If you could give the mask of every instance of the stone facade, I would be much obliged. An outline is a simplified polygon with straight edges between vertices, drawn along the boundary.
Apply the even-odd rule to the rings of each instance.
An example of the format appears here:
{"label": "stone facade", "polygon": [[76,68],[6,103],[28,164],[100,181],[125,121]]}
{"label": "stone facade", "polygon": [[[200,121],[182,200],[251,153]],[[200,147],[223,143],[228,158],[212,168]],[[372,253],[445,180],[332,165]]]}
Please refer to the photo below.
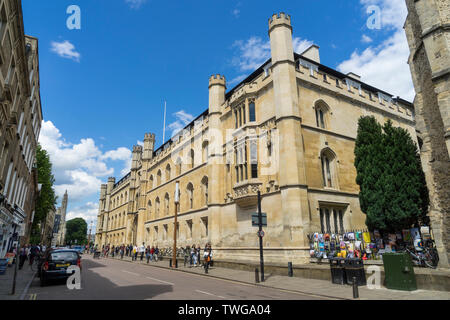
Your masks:
{"label": "stone facade", "polygon": [[410,52],[409,62],[416,94],[414,102],[416,117],[416,128],[419,141],[422,166],[424,170],[430,197],[430,209],[429,214],[432,228],[442,267],[449,267],[450,241],[450,94],[450,2],[446,0],[406,0],[408,15],[404,28],[407,36]]}
{"label": "stone facade", "polygon": [[155,151],[153,134],[145,134],[143,146],[133,146],[131,172],[116,183],[115,178],[109,178],[108,183],[101,186],[96,236],[96,245],[142,244],[171,247],[173,243],[175,206],[174,202],[175,182],[179,181],[181,191],[177,231],[177,246],[212,244],[217,259],[259,261],[259,241],[256,227],[252,227],[251,216],[257,209],[257,191],[261,191],[263,212],[267,213],[267,225],[264,238],[265,261],[302,263],[309,259],[308,233],[323,230],[335,231],[365,227],[365,216],[361,211],[358,198],[359,186],[355,183],[354,150],[359,116],[374,115],[381,124],[391,118],[395,126],[404,127],[416,140],[414,114],[412,104],[361,82],[360,77],[352,73],[346,75],[320,64],[319,47],[313,46],[301,54],[294,53],[292,43],[292,30],[290,16],[282,14],[269,18],[269,33],[271,48],[271,58],[233,89],[227,92],[225,76],[214,75],[209,78],[209,109]]}
{"label": "stone facade", "polygon": [[36,148],[42,120],[42,114],[40,97],[39,72],[38,39],[24,35],[21,1],[17,0],[0,0],[0,226],[1,230],[0,257],[13,245],[13,234],[22,235],[21,241],[25,242],[29,240],[29,235],[34,214],[36,197],[38,193],[37,174],[34,163],[35,163]]}
{"label": "stone facade", "polygon": [[56,215],[59,215],[59,220],[58,233],[54,235],[54,245],[64,245],[65,243],[66,227],[66,217],[68,202],[68,195],[67,190],[66,190],[60,207],[57,208]]}

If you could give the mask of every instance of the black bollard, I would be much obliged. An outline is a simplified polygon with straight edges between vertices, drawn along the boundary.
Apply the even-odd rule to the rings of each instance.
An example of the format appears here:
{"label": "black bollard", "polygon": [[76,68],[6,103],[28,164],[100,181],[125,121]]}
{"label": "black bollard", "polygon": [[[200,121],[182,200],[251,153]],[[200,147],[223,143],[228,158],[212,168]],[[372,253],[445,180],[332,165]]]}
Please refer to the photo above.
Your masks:
{"label": "black bollard", "polygon": [[169,259],[169,267],[172,268],[172,259]]}
{"label": "black bollard", "polygon": [[356,277],[353,277],[353,298],[355,299],[359,298],[358,286],[357,282]]}
{"label": "black bollard", "polygon": [[293,271],[292,262],[288,262],[288,276],[291,277],[293,276]]}
{"label": "black bollard", "polygon": [[260,282],[259,279],[259,272],[258,268],[255,268],[255,283],[259,283]]}

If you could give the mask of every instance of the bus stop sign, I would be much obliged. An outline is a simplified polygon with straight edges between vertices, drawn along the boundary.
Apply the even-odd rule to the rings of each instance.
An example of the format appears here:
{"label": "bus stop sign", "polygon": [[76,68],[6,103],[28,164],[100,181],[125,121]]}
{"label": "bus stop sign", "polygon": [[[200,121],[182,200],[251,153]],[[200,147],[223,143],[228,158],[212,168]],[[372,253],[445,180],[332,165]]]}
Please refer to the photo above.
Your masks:
{"label": "bus stop sign", "polygon": [[[259,227],[259,220],[258,213],[252,213],[252,227]],[[262,225],[263,227],[267,227],[267,215],[266,213],[262,213]]]}

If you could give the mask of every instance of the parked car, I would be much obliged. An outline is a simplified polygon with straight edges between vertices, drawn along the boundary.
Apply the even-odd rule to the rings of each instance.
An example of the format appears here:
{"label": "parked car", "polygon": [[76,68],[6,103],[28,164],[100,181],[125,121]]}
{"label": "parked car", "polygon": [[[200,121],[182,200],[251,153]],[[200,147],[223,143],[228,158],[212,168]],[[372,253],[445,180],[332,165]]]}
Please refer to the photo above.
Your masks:
{"label": "parked car", "polygon": [[81,256],[77,250],[69,249],[56,249],[54,250],[47,250],[40,262],[41,262],[39,270],[40,282],[41,286],[45,286],[48,280],[55,279],[63,279],[68,278],[71,274],[67,273],[67,268],[72,265],[77,265],[81,269]]}
{"label": "parked car", "polygon": [[73,246],[73,249],[76,250],[81,254],[85,253],[84,252],[84,246]]}

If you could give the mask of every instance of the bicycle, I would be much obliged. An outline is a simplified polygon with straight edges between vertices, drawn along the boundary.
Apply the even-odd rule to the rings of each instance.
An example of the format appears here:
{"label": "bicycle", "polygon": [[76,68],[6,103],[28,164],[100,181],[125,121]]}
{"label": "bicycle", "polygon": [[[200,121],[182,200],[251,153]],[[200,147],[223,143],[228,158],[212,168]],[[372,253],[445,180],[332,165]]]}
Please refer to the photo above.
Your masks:
{"label": "bicycle", "polygon": [[434,248],[424,247],[424,252],[418,251],[417,250],[415,254],[411,249],[407,248],[406,247],[406,252],[408,252],[412,258],[413,263],[419,266],[424,267],[428,267],[434,269],[438,268],[437,267],[438,261],[439,259],[435,248],[433,247]]}

